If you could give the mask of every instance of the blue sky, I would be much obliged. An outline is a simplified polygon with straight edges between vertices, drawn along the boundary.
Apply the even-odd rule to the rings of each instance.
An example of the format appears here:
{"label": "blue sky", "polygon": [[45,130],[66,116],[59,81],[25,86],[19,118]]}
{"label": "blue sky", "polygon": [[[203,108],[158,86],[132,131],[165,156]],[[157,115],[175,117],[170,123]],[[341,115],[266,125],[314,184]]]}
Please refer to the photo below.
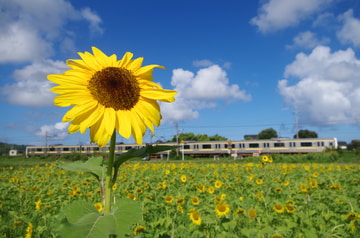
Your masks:
{"label": "blue sky", "polygon": [[[64,60],[78,58],[77,52],[90,51],[93,45],[109,55],[116,54],[120,57],[127,51],[133,52],[135,57],[144,57],[144,65],[155,64],[166,66],[166,70],[156,69],[153,76],[164,88],[177,90],[176,103],[161,103],[163,118],[160,127],[156,128],[154,136],[147,132],[144,138],[145,142],[171,139],[176,133],[176,127],[179,132],[212,135],[218,134],[233,140],[241,140],[245,134],[258,134],[262,129],[273,128],[283,137],[292,137],[296,130],[295,122],[298,118],[298,128],[316,131],[320,137],[336,137],[340,140],[349,142],[353,139],[360,139],[360,2],[356,0],[307,0],[221,1],[207,0],[160,1],[60,0],[0,0],[0,102],[2,114],[0,121],[0,141],[8,143],[41,145],[46,144],[89,144],[89,134],[67,134],[67,124],[60,122],[67,109],[53,106],[54,94],[49,91],[53,84],[46,79],[46,75],[60,73],[68,69]],[[132,139],[127,140],[118,136],[117,141],[133,143]]]}

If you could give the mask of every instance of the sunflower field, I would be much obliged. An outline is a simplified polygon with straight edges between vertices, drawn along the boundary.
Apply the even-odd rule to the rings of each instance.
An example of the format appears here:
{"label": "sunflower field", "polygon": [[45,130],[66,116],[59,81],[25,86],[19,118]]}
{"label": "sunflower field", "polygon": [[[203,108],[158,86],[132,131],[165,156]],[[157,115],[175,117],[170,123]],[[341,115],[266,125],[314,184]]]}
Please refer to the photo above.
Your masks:
{"label": "sunflower field", "polygon": [[[129,227],[128,237],[216,237],[220,238],[243,237],[360,237],[360,164],[316,163],[287,163],[273,162],[270,156],[253,158],[252,160],[227,162],[217,161],[205,163],[187,162],[128,162],[120,168],[117,181],[113,187],[114,201],[125,198],[139,202],[142,207],[142,216],[138,223]],[[61,208],[75,201],[90,201],[98,211],[102,211],[101,194],[97,182],[90,174],[70,172],[59,169],[55,163],[49,163],[42,166],[18,167],[5,166],[0,168],[1,191],[0,196],[0,237],[56,237],[56,225],[61,217]]]}

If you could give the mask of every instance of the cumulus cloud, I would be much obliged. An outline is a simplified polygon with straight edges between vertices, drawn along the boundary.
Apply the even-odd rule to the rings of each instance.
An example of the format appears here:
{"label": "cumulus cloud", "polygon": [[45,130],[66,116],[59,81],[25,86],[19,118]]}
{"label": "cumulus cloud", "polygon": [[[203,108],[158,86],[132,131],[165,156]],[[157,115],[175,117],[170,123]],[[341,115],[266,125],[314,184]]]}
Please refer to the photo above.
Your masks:
{"label": "cumulus cloud", "polygon": [[206,68],[200,69],[195,75],[193,72],[182,69],[175,69],[173,72],[171,84],[174,86],[174,90],[179,92],[176,98],[176,102],[169,104],[162,104],[162,108],[164,119],[172,122],[192,120],[198,118],[199,114],[198,110],[208,108],[213,108],[217,106],[219,100],[229,103],[238,100],[247,101],[251,101],[251,95],[247,94],[244,90],[240,90],[240,87],[236,84],[230,84],[225,71],[219,65],[213,65]]}
{"label": "cumulus cloud", "polygon": [[318,39],[315,33],[308,31],[304,32],[302,32],[293,38],[293,43],[292,45],[288,45],[285,47],[290,48],[299,48],[312,49],[319,45],[323,45],[326,44],[330,42],[330,40],[331,39],[327,38]]}
{"label": "cumulus cloud", "polygon": [[255,17],[251,19],[250,23],[258,27],[258,30],[263,33],[271,32],[283,29],[297,25],[303,20],[322,9],[334,0],[300,0],[302,1],[294,0],[269,0],[261,6],[259,10],[259,14]]}
{"label": "cumulus cloud", "polygon": [[30,1],[26,0],[17,0],[15,1],[1,1],[0,30],[0,63],[29,62],[49,57],[54,53],[54,47],[53,43],[57,41],[61,44],[63,39],[69,41],[71,35],[69,31],[65,31],[64,27],[68,21],[75,21],[84,20],[88,22],[92,31],[97,32],[102,32],[100,25],[101,21],[100,17],[87,8],[81,11],[76,10],[70,3],[64,0],[34,0]]}
{"label": "cumulus cloud", "polygon": [[[318,46],[309,54],[300,53],[296,56],[296,60],[286,67],[284,75],[286,79],[280,80],[278,83],[279,92],[284,98],[285,102],[299,112],[303,120],[315,124],[330,125],[334,124],[353,123],[360,124],[360,110],[359,106],[360,98],[360,62],[356,57],[353,49],[341,50],[332,53],[329,47],[322,46]],[[290,85],[291,80],[297,80],[296,84]]]}
{"label": "cumulus cloud", "polygon": [[88,20],[90,25],[89,26],[90,31],[94,33],[103,33],[103,29],[100,26],[100,25],[102,21],[100,17],[96,14],[89,8],[86,8],[81,11],[81,15],[85,18],[84,19]]}
{"label": "cumulus cloud", "polygon": [[14,84],[5,86],[1,88],[0,93],[5,96],[7,101],[12,104],[33,107],[40,107],[49,106],[53,105],[53,99],[55,95],[49,90],[54,84],[47,80],[46,76],[49,74],[54,74],[61,73],[68,69],[67,65],[61,61],[44,60],[36,62],[21,69],[17,70],[13,73],[13,78],[17,81]]}
{"label": "cumulus cloud", "polygon": [[44,125],[40,127],[38,132],[36,132],[36,136],[38,136],[42,138],[45,138],[45,136],[47,140],[61,140],[65,139],[68,134],[67,131],[68,125],[69,123],[58,122],[53,125]]}
{"label": "cumulus cloud", "polygon": [[337,33],[337,36],[342,43],[348,43],[353,45],[356,47],[360,47],[360,19],[355,18],[353,15],[353,10],[351,9],[340,16],[339,15],[339,19],[343,22],[343,26],[341,28]]}

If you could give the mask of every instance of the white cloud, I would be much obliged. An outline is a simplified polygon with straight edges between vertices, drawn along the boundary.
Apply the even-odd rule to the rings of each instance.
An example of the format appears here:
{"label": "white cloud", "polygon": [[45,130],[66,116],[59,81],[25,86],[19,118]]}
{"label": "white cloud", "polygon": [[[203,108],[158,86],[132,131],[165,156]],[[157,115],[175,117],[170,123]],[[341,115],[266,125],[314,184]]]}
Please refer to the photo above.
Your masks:
{"label": "white cloud", "polygon": [[41,38],[38,33],[32,30],[15,23],[10,25],[0,33],[0,63],[15,62],[38,60],[45,57],[45,58],[53,54],[53,51],[51,43]]}
{"label": "white cloud", "polygon": [[44,138],[46,137],[47,140],[61,140],[65,139],[68,134],[67,132],[68,124],[70,123],[68,123],[59,122],[54,125],[44,125],[40,127],[39,131],[35,133],[37,137],[38,136]]}
{"label": "white cloud", "polygon": [[285,47],[290,48],[299,48],[312,49],[317,46],[320,45],[326,44],[330,42],[330,40],[331,39],[327,38],[318,39],[315,33],[308,31],[304,32],[302,32],[295,36],[293,40],[293,44],[292,45],[288,45]]}
{"label": "white cloud", "polygon": [[180,121],[185,121],[195,119],[199,117],[199,113],[197,110],[216,107],[219,99],[228,103],[236,100],[249,101],[251,100],[251,95],[247,94],[244,90],[240,90],[240,88],[237,84],[230,85],[225,71],[219,65],[213,65],[199,70],[196,75],[192,72],[182,69],[174,69],[171,83],[174,87],[174,90],[178,91],[175,103],[167,104],[162,105],[164,120],[173,122]]}
{"label": "white cloud", "polygon": [[212,61],[208,60],[204,59],[206,60],[197,60],[193,61],[193,65],[196,67],[206,67],[210,66],[214,64]]}
{"label": "white cloud", "polygon": [[286,78],[292,78],[300,80],[295,84],[290,86],[290,79],[279,80],[278,86],[280,93],[284,98],[285,102],[299,112],[302,118],[310,123],[326,125],[348,123],[360,123],[360,110],[358,106],[360,101],[360,62],[356,57],[354,52],[351,48],[344,51],[341,50],[331,53],[330,48],[322,46],[318,46],[308,55],[301,53],[297,55],[295,61],[287,66],[284,74]]}
{"label": "white cloud", "polygon": [[251,19],[250,23],[258,27],[259,31],[263,33],[271,32],[283,29],[294,26],[299,24],[299,22],[307,18],[313,14],[313,13],[317,12],[333,1],[333,0],[273,0],[269,0],[261,6],[259,10],[259,14],[255,17]]}
{"label": "white cloud", "polygon": [[89,27],[91,32],[96,33],[103,33],[103,29],[100,26],[100,25],[102,22],[101,18],[96,14],[89,8],[86,8],[81,11],[81,15],[85,18],[84,19],[88,20],[90,24]]}
{"label": "white cloud", "polygon": [[53,99],[55,95],[49,90],[54,84],[47,80],[46,76],[49,74],[54,74],[61,73],[68,69],[68,68],[64,62],[48,60],[44,60],[42,61],[36,62],[21,69],[17,70],[13,73],[13,77],[15,78],[16,82],[15,84],[5,86],[0,90],[1,94],[5,95],[6,99],[9,103],[18,105],[34,107],[40,107],[49,106],[53,105]]}
{"label": "white cloud", "polygon": [[63,39],[69,41],[73,33],[65,30],[64,27],[69,21],[75,21],[84,20],[89,22],[91,30],[95,32],[101,32],[102,30],[99,25],[101,21],[100,17],[87,8],[80,12],[73,7],[68,1],[62,0],[14,0],[12,1],[1,1],[1,12],[0,19],[1,23],[0,28],[0,63],[27,62],[46,58],[53,55],[54,49],[54,43],[58,43],[62,44]]}
{"label": "white cloud", "polygon": [[337,32],[337,36],[342,43],[348,43],[352,44],[357,47],[360,47],[360,19],[355,18],[353,15],[353,10],[351,9],[340,16],[339,15],[339,19],[343,22],[343,25],[341,29]]}

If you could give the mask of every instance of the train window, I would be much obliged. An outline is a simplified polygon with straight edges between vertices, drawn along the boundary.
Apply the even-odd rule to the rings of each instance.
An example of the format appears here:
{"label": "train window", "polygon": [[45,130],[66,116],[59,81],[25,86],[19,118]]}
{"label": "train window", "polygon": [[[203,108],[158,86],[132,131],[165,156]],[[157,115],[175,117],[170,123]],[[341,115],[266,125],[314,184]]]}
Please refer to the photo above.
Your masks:
{"label": "train window", "polygon": [[190,145],[184,145],[183,148],[186,149],[190,149]]}
{"label": "train window", "polygon": [[211,144],[203,144],[202,147],[204,149],[211,149]]}
{"label": "train window", "polygon": [[331,142],[330,141],[329,146],[333,146],[333,143]]}
{"label": "train window", "polygon": [[285,144],[282,142],[276,142],[278,143],[274,143],[274,147],[285,147]]}
{"label": "train window", "polygon": [[324,147],[324,142],[321,142],[321,146]]}
{"label": "train window", "polygon": [[302,147],[311,147],[312,146],[312,142],[301,142],[300,145]]}
{"label": "train window", "polygon": [[42,150],[42,148],[37,148],[36,150],[37,152],[41,152]]}
{"label": "train window", "polygon": [[125,150],[129,150],[133,147],[130,146],[125,146]]}
{"label": "train window", "polygon": [[64,147],[63,150],[64,151],[69,151],[69,148],[68,147]]}
{"label": "train window", "polygon": [[49,151],[55,151],[55,149],[56,148],[53,147],[49,148]]}
{"label": "train window", "polygon": [[194,149],[199,149],[199,145],[194,145]]}
{"label": "train window", "polygon": [[249,146],[249,148],[259,148],[259,144],[257,143],[250,143]]}
{"label": "train window", "polygon": [[93,147],[93,151],[99,151],[99,147]]}

